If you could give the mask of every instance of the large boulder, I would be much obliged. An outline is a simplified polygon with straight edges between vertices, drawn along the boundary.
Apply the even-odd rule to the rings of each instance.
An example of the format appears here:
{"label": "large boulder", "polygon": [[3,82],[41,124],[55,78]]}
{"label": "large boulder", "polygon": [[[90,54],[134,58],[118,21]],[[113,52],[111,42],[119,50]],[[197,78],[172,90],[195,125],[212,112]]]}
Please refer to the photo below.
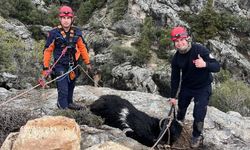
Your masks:
{"label": "large boulder", "polygon": [[107,141],[109,142],[106,142],[102,144],[95,145],[91,147],[86,149],[87,150],[133,150],[117,143],[111,141]]}
{"label": "large boulder", "polygon": [[[11,150],[35,150],[33,149],[40,150],[48,149],[75,150],[80,150],[80,146],[81,136],[80,129],[79,125],[75,122],[75,120],[60,116],[53,117],[49,116],[44,117],[28,121],[27,124],[20,129],[20,132],[16,139],[13,143]],[[7,144],[2,144],[7,147],[2,147],[1,150],[7,150],[8,148]],[[7,143],[11,143],[10,140],[6,140]],[[9,136],[12,137],[14,136]]]}

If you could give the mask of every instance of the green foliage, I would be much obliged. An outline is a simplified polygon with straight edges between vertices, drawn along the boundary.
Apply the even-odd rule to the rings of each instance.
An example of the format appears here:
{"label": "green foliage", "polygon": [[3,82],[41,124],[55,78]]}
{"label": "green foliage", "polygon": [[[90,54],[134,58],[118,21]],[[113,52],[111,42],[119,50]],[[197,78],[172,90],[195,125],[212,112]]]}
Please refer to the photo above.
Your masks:
{"label": "green foliage", "polygon": [[40,64],[43,62],[43,51],[45,43],[45,41],[43,40],[39,40],[41,41],[37,41],[35,44],[34,50],[31,52],[31,58],[36,61],[34,62]]}
{"label": "green foliage", "polygon": [[237,47],[236,45],[237,51],[238,51],[244,55],[249,57],[246,58],[249,58],[250,61],[249,53],[250,55],[250,41],[249,37],[244,37],[242,38],[241,39],[237,45]]}
{"label": "green foliage", "polygon": [[93,13],[95,9],[100,8],[106,3],[106,0],[88,0],[86,1],[81,3],[79,9],[78,9],[76,14],[77,16],[78,21],[79,19],[79,24],[86,24],[86,23],[92,15],[92,13]]}
{"label": "green foliage", "polygon": [[193,36],[194,36],[196,41],[203,43],[207,40],[210,39],[214,38],[215,36],[219,36],[224,40],[229,38],[229,31],[231,31],[241,35],[243,34],[248,35],[250,34],[250,23],[248,19],[234,16],[229,12],[225,11],[220,13],[215,12],[212,5],[212,1],[210,0],[207,4],[205,8],[198,14],[194,14],[186,13],[184,12],[180,13],[181,18],[189,23],[193,32]]}
{"label": "green foliage", "polygon": [[208,6],[203,9],[200,14],[196,15],[186,14],[181,14],[183,19],[187,20],[190,24],[193,31],[194,31],[193,34],[195,38],[198,42],[200,42],[204,43],[205,41],[214,37],[217,35],[219,30],[217,26],[220,21],[219,19],[219,15],[214,11],[212,7],[208,5]]}
{"label": "green foliage", "polygon": [[77,12],[77,19],[78,19],[80,24],[86,24],[86,23],[91,16],[94,10],[94,7],[90,1],[86,1],[88,2],[82,3],[81,4],[78,11]]}
{"label": "green foliage", "polygon": [[145,18],[141,33],[140,40],[133,44],[136,46],[137,51],[134,52],[134,59],[132,62],[132,64],[136,65],[140,65],[139,66],[147,63],[149,60],[151,56],[150,52],[151,46],[153,43],[153,41],[157,40],[157,31],[159,31],[155,28],[153,20],[151,17],[146,17],[148,18]]}
{"label": "green foliage", "polygon": [[141,66],[145,64],[149,61],[151,55],[150,52],[150,44],[148,42],[150,41],[146,38],[142,39],[138,44],[139,44],[137,48],[138,48],[137,51],[136,51],[133,53],[134,57],[134,61],[133,59],[132,64],[136,65]]}
{"label": "green foliage", "polygon": [[[111,73],[112,73],[112,70],[114,66],[111,62],[107,62],[109,63],[106,63],[101,66],[100,65],[100,69],[102,72],[101,71],[102,78],[101,76],[103,82],[104,80],[105,82],[108,81],[112,81],[113,77]],[[110,83],[105,83],[108,84]],[[105,85],[104,86],[105,88]]]}
{"label": "green foliage", "polygon": [[1,0],[0,5],[0,13],[3,17],[7,18],[11,17],[12,18],[16,18],[20,20],[22,22],[26,24],[34,24],[49,25],[53,25],[53,19],[55,18],[50,18],[50,14],[49,16],[44,12],[40,10],[36,9],[36,8],[31,2],[31,0]]}
{"label": "green foliage", "polygon": [[123,19],[124,14],[127,12],[128,6],[128,0],[114,0],[112,3],[111,7],[113,8],[112,19],[115,23],[116,22],[122,19]]}
{"label": "green foliage", "polygon": [[61,4],[61,0],[43,0],[47,6],[52,5],[50,4],[55,4],[60,5]]}
{"label": "green foliage", "polygon": [[215,74],[219,82],[222,83],[230,79],[232,76],[228,70],[221,69],[220,72],[219,72],[216,74]]}
{"label": "green foliage", "polygon": [[162,59],[166,59],[170,61],[170,57],[171,57],[168,51],[168,50],[172,50],[174,48],[173,43],[170,38],[170,34],[171,28],[167,27],[168,28],[163,28],[159,29],[157,37],[160,37],[159,41],[160,45],[159,44],[159,49],[160,50],[156,51],[158,58]]}
{"label": "green foliage", "polygon": [[48,22],[43,24],[44,25],[46,25],[54,27],[58,25],[59,24],[58,13],[59,6],[55,5],[51,5],[48,11],[48,14],[44,16],[46,16],[45,22]]}
{"label": "green foliage", "polygon": [[71,110],[67,109],[69,110],[60,110],[56,111],[54,115],[57,116],[63,116],[75,119],[76,122],[80,125],[86,125],[94,127],[98,127],[102,125],[104,121],[103,122],[102,118],[91,113],[89,109],[86,109],[78,111]]}
{"label": "green foliage", "polygon": [[116,46],[112,47],[113,51],[112,52],[112,56],[113,60],[112,58],[113,61],[118,63],[121,64],[127,61],[131,61],[133,59],[132,56],[132,51],[134,51],[130,49],[132,48],[123,47]]}
{"label": "green foliage", "polygon": [[230,111],[236,111],[240,113],[244,116],[250,116],[250,89],[246,84],[241,81],[235,81],[231,79],[229,79],[221,84],[220,86],[215,89],[213,95],[212,94],[212,99],[210,104],[225,112]]}
{"label": "green foliage", "polygon": [[41,36],[43,33],[40,27],[36,26],[30,26],[29,28],[28,26],[28,30],[32,33],[32,38],[36,39],[34,40],[40,40],[44,38]]}
{"label": "green foliage", "polygon": [[250,34],[250,23],[249,18],[235,17],[233,18],[234,26],[234,31],[237,33],[243,34],[242,33],[246,35],[247,36],[249,36]]}
{"label": "green foliage", "polygon": [[20,52],[16,54],[15,51],[19,51],[23,49],[24,49],[24,43],[19,39],[15,37],[9,33],[5,31],[0,28],[0,52],[1,50],[0,61],[1,59],[0,64],[1,67],[0,71],[8,71],[12,72],[16,70],[16,64],[14,64],[12,60],[14,56],[21,55],[21,52]]}
{"label": "green foliage", "polygon": [[177,4],[180,6],[184,6],[185,5],[190,6],[191,0],[178,0]]}
{"label": "green foliage", "polygon": [[0,71],[4,73],[4,71],[16,74],[21,74],[23,78],[19,78],[18,81],[21,85],[26,85],[24,84],[28,82],[31,83],[37,83],[36,79],[40,74],[42,61],[43,49],[45,41],[40,41],[35,43],[35,49],[31,51],[25,50],[25,46],[23,41],[20,39],[13,36],[12,34],[0,29],[0,49],[1,53],[0,58]]}

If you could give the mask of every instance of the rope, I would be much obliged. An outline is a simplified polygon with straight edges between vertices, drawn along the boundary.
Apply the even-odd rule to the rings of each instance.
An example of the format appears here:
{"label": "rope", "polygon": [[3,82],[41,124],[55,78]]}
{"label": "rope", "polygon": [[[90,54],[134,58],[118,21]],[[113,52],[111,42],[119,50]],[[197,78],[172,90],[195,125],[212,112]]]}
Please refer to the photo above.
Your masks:
{"label": "rope", "polygon": [[49,76],[52,71],[52,70],[59,61],[63,55],[67,52],[68,47],[66,46],[62,51],[61,55],[59,57],[56,61],[52,66],[51,68],[50,66],[50,68],[46,73],[45,77]]}
{"label": "rope", "polygon": [[92,77],[88,74],[89,73],[85,71],[82,67],[83,66],[79,66],[83,72],[87,75],[90,80],[91,78],[91,81],[99,87],[102,87],[97,83],[96,83]]}
{"label": "rope", "polygon": [[[0,107],[10,102],[11,101],[12,101],[17,98],[22,96],[36,88],[42,85],[40,83],[35,86],[22,93],[21,93],[10,99],[0,104]],[[50,81],[47,82],[43,85],[47,85],[62,77],[67,74],[68,74],[72,71],[74,70],[78,67],[80,66],[78,65],[76,66],[70,70],[63,74]]]}
{"label": "rope", "polygon": [[[169,119],[169,121],[167,125],[166,124],[165,129],[163,128],[164,129],[163,132],[160,133],[158,137],[156,142],[155,143],[150,149],[151,150],[153,150],[157,144],[158,144],[165,134],[168,129],[169,131],[169,127],[170,127],[173,120],[173,117],[175,117],[175,107],[176,106],[172,105],[167,118]],[[168,136],[168,146],[170,143],[170,131],[167,133],[169,133]]]}

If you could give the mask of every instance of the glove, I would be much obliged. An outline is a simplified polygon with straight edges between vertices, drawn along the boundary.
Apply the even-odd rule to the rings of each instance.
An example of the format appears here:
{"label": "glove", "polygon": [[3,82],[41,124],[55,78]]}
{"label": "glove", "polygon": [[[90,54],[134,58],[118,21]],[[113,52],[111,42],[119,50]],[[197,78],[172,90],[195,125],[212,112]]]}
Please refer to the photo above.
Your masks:
{"label": "glove", "polygon": [[42,74],[42,77],[46,79],[50,74],[51,74],[52,70],[46,67],[44,68],[43,69],[43,70],[41,74]]}
{"label": "glove", "polygon": [[177,99],[175,98],[170,98],[169,102],[170,104],[175,106],[177,102]]}
{"label": "glove", "polygon": [[45,67],[44,69],[43,67],[43,71],[41,73],[42,77],[38,79],[38,81],[42,88],[44,88],[48,87],[46,84],[46,78],[48,78],[48,77],[51,73],[51,69]]}

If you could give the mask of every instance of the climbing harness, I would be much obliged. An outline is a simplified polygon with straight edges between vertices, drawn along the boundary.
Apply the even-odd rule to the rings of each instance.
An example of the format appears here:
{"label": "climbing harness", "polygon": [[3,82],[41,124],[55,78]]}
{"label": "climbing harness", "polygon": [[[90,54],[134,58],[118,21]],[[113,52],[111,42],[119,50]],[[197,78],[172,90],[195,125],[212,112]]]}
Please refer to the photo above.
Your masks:
{"label": "climbing harness", "polygon": [[[48,70],[46,70],[44,77],[38,79],[38,81],[43,88],[44,88],[44,83],[46,83],[46,80],[45,79],[52,73],[53,69],[55,66],[66,53],[68,49],[71,49],[73,44],[75,44],[74,42],[72,45],[73,39],[75,34],[74,27],[71,27],[70,31],[69,32],[69,42],[65,44],[66,43],[60,43],[63,45],[61,45],[63,49],[59,57]],[[60,31],[60,33],[64,39],[67,37],[67,36],[61,25],[57,26],[57,27]],[[70,63],[71,64],[69,64],[71,68],[69,69],[72,69],[72,66],[73,66],[75,61],[73,57],[74,57],[71,53]],[[75,77],[74,71],[73,70],[71,74],[70,72],[70,78],[76,78]],[[73,65],[71,65],[72,63]],[[72,80],[74,79],[70,79]]]}

